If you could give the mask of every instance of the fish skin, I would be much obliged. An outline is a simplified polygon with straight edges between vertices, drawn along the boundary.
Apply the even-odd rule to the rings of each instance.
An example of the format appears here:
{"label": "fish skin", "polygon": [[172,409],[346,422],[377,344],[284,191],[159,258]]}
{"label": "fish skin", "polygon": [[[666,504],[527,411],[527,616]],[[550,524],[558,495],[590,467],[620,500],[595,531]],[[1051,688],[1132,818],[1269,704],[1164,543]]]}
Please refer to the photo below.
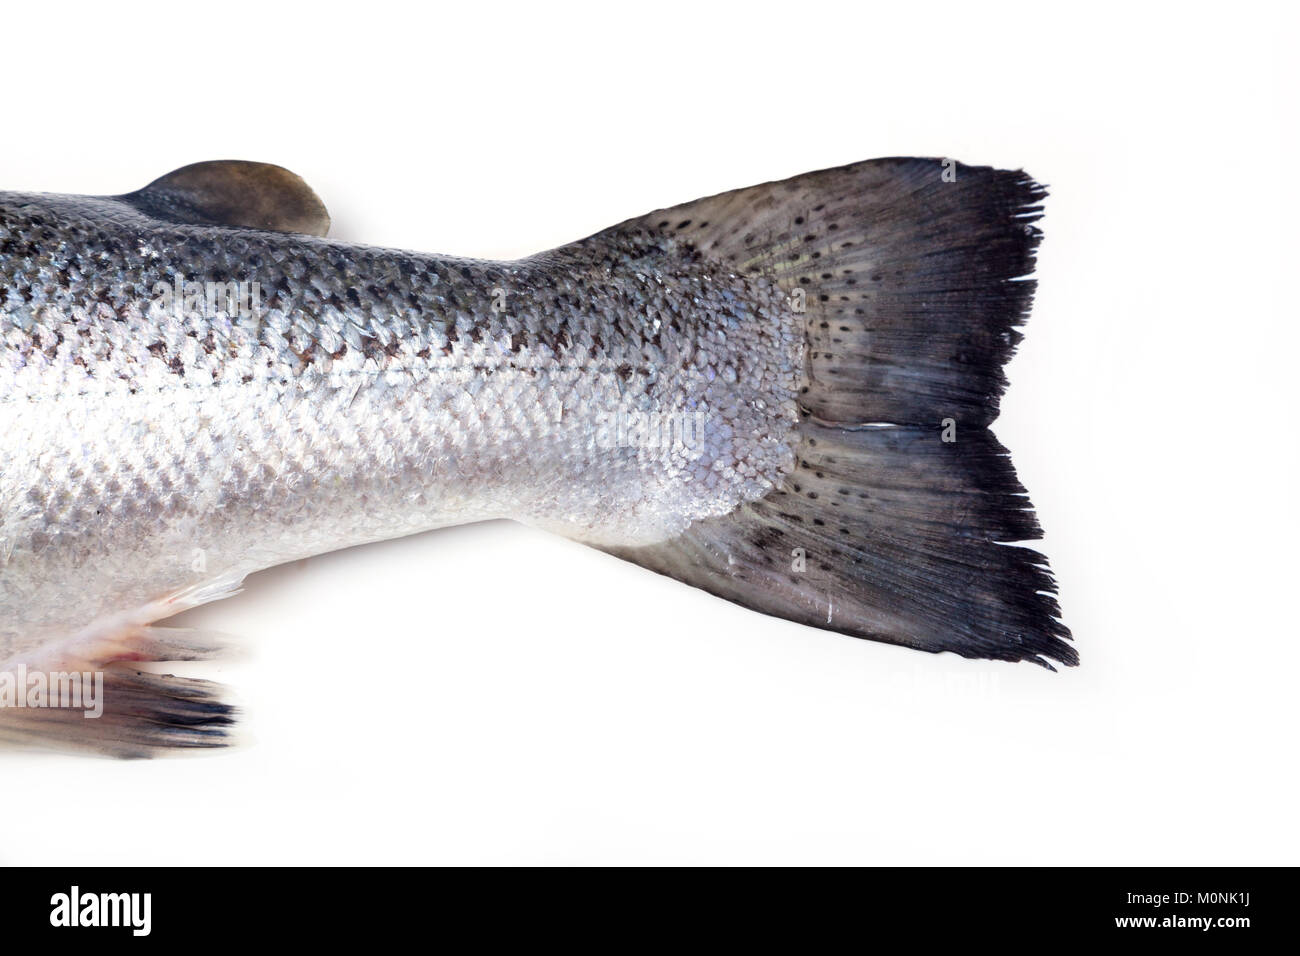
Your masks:
{"label": "fish skin", "polygon": [[[990,430],[1030,305],[1044,188],[1024,173],[907,156],[862,162],[718,194],[632,219],[576,243],[513,262],[486,262],[331,242],[325,206],[295,174],[268,165],[225,160],[178,169],[137,192],[114,198],[0,193],[0,740],[131,757],[229,745],[236,714],[217,685],[136,668],[139,663],[210,659],[223,641],[155,623],[236,592],[248,573],[318,553],[457,523],[508,517],[568,536],[756,611],[838,633],[938,653],[1042,665],[1078,663],[1046,556],[1022,544],[1043,534],[1006,450]],[[88,721],[73,707],[14,704],[14,674],[103,681],[103,718]],[[202,299],[231,283],[237,305]]]}
{"label": "fish skin", "polygon": [[[310,555],[462,522],[510,517],[604,547],[639,546],[670,539],[695,520],[719,516],[768,493],[790,470],[805,338],[780,288],[763,278],[737,275],[670,236],[600,236],[521,261],[487,262],[382,249],[300,235],[159,221],[116,199],[0,193],[0,613],[0,660],[29,652],[156,602]],[[259,283],[263,304],[250,315],[206,314],[180,318],[158,299],[179,274],[189,281]],[[619,413],[693,414],[701,427],[693,447],[607,446],[610,415]]]}

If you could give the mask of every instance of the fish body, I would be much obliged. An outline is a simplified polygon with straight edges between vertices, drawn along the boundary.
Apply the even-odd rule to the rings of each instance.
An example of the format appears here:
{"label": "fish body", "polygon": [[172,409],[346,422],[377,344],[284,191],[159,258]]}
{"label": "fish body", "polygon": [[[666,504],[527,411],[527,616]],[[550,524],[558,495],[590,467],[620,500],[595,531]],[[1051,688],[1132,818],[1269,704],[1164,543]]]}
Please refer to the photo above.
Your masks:
{"label": "fish body", "polygon": [[[118,667],[122,661],[203,655],[155,621],[234,591],[249,573],[306,556],[463,522],[510,517],[591,544],[763,611],[850,633],[975,656],[1071,660],[1037,554],[1009,567],[1006,598],[962,548],[1036,530],[1000,449],[985,430],[1024,304],[1008,272],[1031,262],[1037,189],[1021,176],[961,168],[982,187],[966,195],[970,235],[928,237],[963,262],[988,242],[992,273],[934,287],[923,250],[889,259],[891,244],[927,242],[908,189],[940,187],[937,161],[880,161],[740,191],[639,218],[559,249],[517,261],[491,262],[367,247],[323,238],[323,208],[297,177],[261,164],[200,164],[121,198],[0,193],[0,662]],[[81,736],[108,753],[137,753],[222,742],[231,712],[204,687],[187,696],[153,683],[121,689],[122,706],[91,733],[30,712],[11,722],[16,739]],[[975,476],[935,475],[910,485],[948,450],[936,430],[949,418],[968,431]],[[141,700],[187,698],[163,738],[140,722]],[[890,193],[876,222],[858,208],[874,191]],[[1000,187],[1011,197],[990,213],[978,206]],[[969,300],[968,330],[948,314]],[[991,623],[961,621],[972,602]]]}
{"label": "fish body", "polygon": [[[692,522],[761,496],[791,467],[793,416],[801,343],[778,322],[753,320],[778,306],[779,292],[699,265],[673,248],[596,243],[519,262],[476,262],[353,246],[315,237],[262,233],[226,237],[197,226],[164,226],[131,210],[83,200],[0,194],[0,281],[7,291],[0,386],[4,561],[0,655],[62,636],[96,618],[139,606],[160,595],[338,548],[467,521],[512,517],[601,545],[638,545],[672,538]],[[175,293],[177,276],[200,283],[257,282],[262,302],[246,314],[186,310]],[[691,448],[617,442],[617,428],[634,414],[680,416],[696,427]]]}

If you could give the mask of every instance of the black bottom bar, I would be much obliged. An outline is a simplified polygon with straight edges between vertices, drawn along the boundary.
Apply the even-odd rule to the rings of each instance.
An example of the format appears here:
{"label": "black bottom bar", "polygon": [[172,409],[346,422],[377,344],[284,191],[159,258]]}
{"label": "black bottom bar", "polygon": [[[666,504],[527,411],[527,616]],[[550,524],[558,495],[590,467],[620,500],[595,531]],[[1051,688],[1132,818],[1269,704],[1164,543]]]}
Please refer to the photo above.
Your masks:
{"label": "black bottom bar", "polygon": [[898,934],[920,941],[946,935],[965,942],[1133,940],[1181,945],[1201,940],[1229,945],[1274,938],[1292,928],[1289,901],[1295,873],[1288,869],[866,869],[793,874],[756,874],[733,870],[723,875],[617,873],[600,878],[597,890],[579,873],[569,882],[549,877],[540,889],[531,879],[505,890],[497,873],[489,887],[477,872],[454,876],[433,870],[193,869],[38,869],[1,871],[0,911],[7,949],[15,953],[25,940],[77,936],[77,944],[152,939],[174,942],[239,942],[262,938],[270,927],[293,933],[295,941],[337,941],[337,933],[472,932],[485,943],[509,932],[531,934],[536,943],[590,940],[617,945],[657,938],[682,944],[709,937],[770,936],[814,943],[847,933],[860,944],[882,943]]}

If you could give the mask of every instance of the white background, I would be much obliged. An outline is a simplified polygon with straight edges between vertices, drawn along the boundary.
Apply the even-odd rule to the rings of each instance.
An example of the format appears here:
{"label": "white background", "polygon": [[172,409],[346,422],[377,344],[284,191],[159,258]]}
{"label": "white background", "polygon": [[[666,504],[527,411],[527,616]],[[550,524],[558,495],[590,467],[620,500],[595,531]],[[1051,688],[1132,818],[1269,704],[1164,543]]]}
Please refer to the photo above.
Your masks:
{"label": "white background", "polygon": [[122,193],[187,162],[228,157],[273,161],[301,173],[328,203],[341,238],[471,256],[514,257],[575,239],[634,214],[734,187],[876,156],[917,154],[1025,169],[1051,187],[1037,301],[997,427],[1037,505],[1083,666],[1066,672],[908,652],[765,618],[575,544],[506,522],[466,527],[319,558],[252,578],[246,593],[185,620],[245,636],[247,659],[198,669],[234,686],[247,710],[248,746],[214,757],[136,762],[0,753],[0,861],[15,863],[798,863],[1293,864],[1297,861],[1296,784],[1296,228],[1295,23],[1270,6],[1235,2],[1213,16],[1191,5],[895,4],[598,5],[565,9],[487,4],[357,5],[248,4],[5,8],[0,189]]}

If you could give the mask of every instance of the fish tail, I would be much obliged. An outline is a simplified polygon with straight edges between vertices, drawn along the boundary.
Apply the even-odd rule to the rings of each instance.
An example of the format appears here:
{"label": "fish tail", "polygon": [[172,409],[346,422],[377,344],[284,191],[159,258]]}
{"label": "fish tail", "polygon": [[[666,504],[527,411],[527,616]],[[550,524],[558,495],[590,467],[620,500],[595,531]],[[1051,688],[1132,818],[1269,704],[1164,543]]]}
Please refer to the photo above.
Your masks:
{"label": "fish tail", "polygon": [[1034,291],[1033,272],[1044,189],[1024,173],[961,165],[950,160],[901,158],[870,161],[715,196],[633,221],[641,229],[691,222],[690,241],[697,252],[722,266],[780,284],[791,300],[791,318],[804,328],[805,350],[794,468],[775,491],[722,517],[697,521],[676,539],[648,546],[614,549],[622,557],[760,612],[854,636],[969,657],[1075,665],[1078,659],[1055,597],[1055,583],[1043,554],[1016,543],[1041,537],[1041,530],[1005,449],[988,429],[1006,385],[1003,368],[1019,341]]}

